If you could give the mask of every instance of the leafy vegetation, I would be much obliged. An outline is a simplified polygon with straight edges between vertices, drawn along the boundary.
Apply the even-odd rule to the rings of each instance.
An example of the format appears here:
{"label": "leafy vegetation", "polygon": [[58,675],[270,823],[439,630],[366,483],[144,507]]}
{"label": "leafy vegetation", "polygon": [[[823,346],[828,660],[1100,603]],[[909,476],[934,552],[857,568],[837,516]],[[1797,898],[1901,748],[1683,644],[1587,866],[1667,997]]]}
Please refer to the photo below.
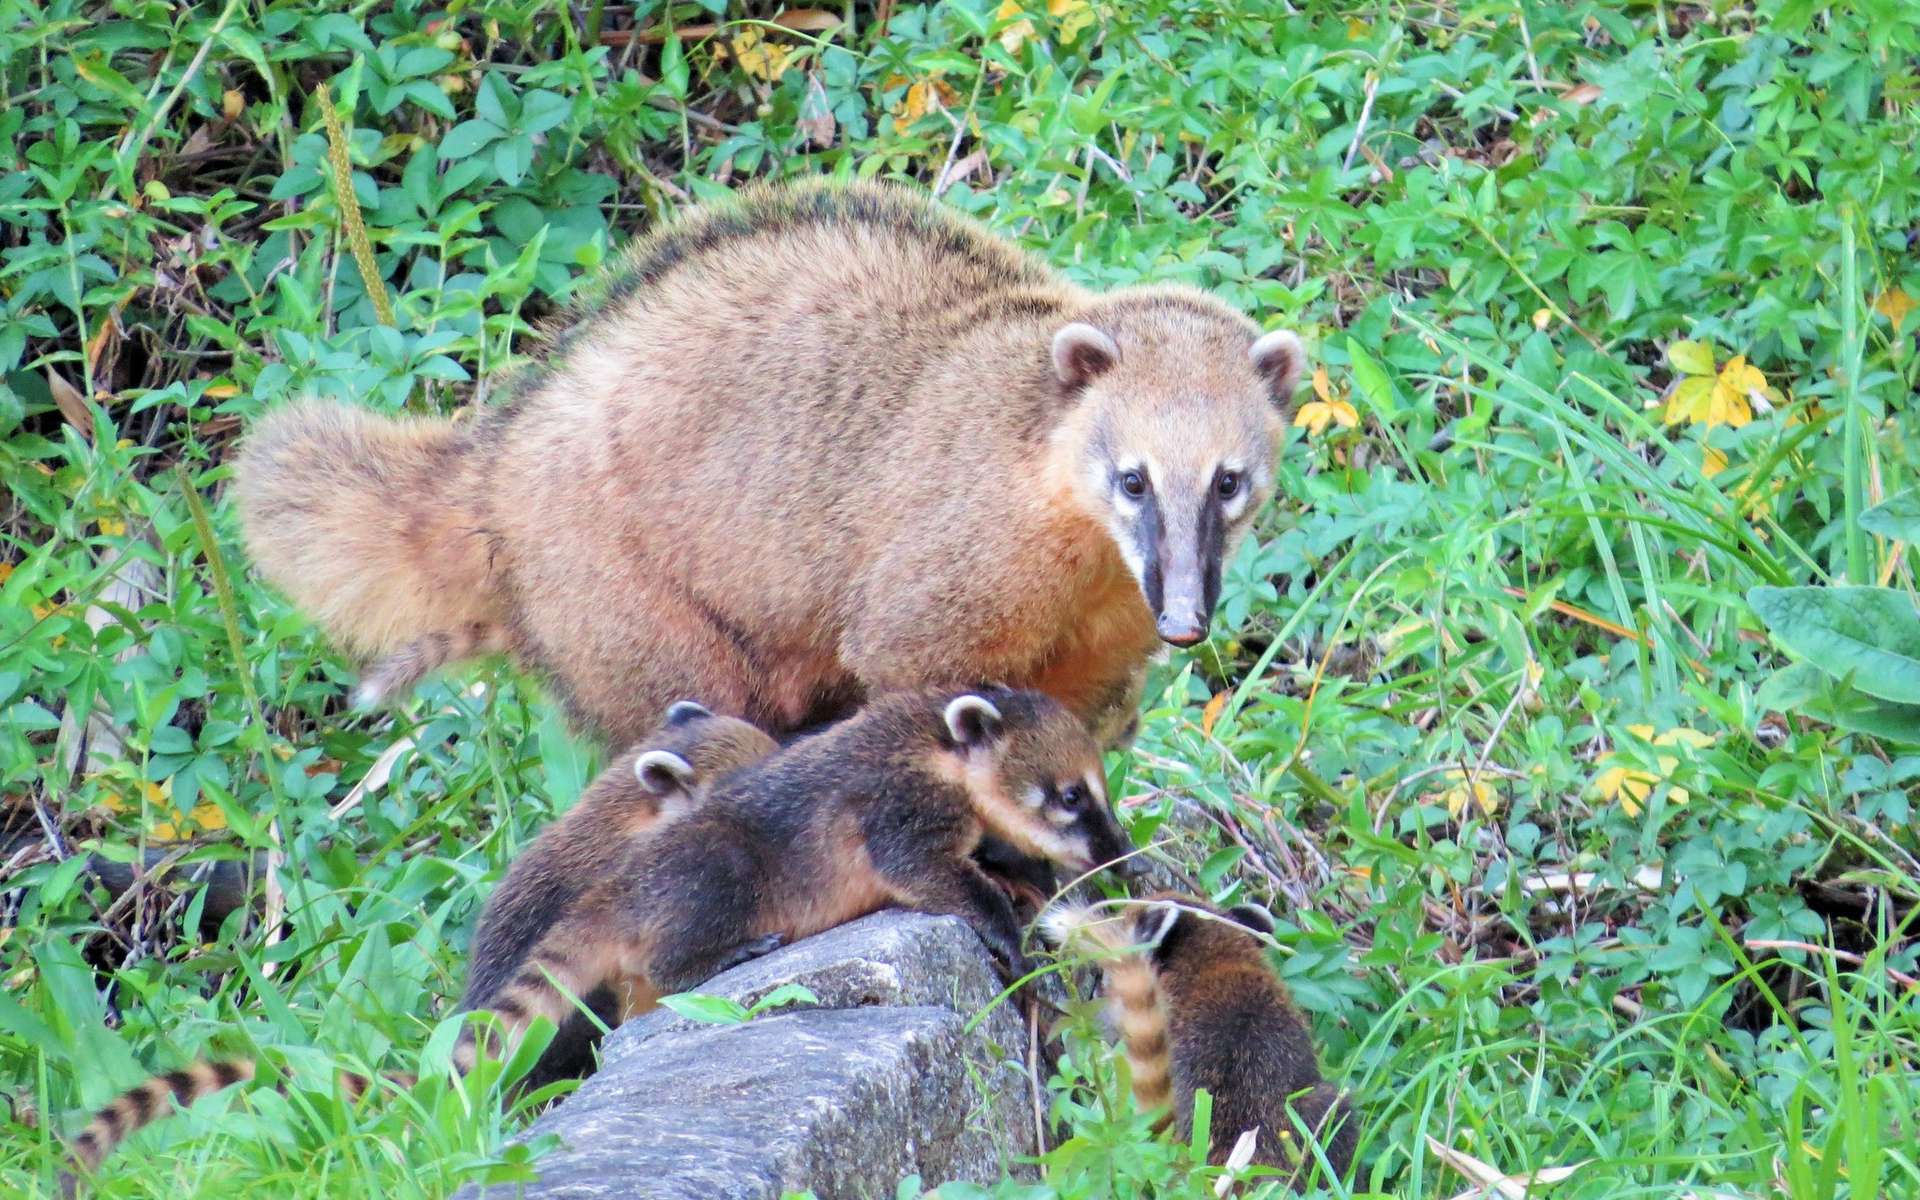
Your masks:
{"label": "leafy vegetation", "polygon": [[[352,667],[247,572],[222,493],[225,453],[255,412],[300,392],[419,410],[485,403],[552,313],[628,233],[751,177],[827,172],[918,180],[1093,285],[1185,279],[1305,335],[1320,365],[1283,463],[1284,499],[1233,566],[1214,639],[1159,671],[1142,739],[1115,769],[1132,832],[1209,893],[1264,900],[1283,920],[1280,966],[1366,1116],[1359,1177],[1331,1195],[1453,1196],[1502,1175],[1558,1197],[1918,1195],[1920,621],[1914,609],[1920,30],[1900,0],[1522,4],[995,0],[835,9],[473,0],[452,6],[0,0],[0,473],[0,763],[9,926],[0,948],[0,1078],[48,1119],[0,1145],[0,1189],[48,1190],[68,1118],[144,1075],[211,1051],[263,1054],[294,1080],[160,1124],[110,1164],[100,1195],[445,1195],[464,1180],[523,1178],[541,1148],[504,1145],[527,1106],[502,1105],[499,1071],[447,1078],[466,936],[502,865],[578,793],[596,761],[530,686],[500,670],[429,685],[396,716],[345,712]],[[1046,1184],[946,1188],[948,1196],[1213,1195],[1190,1149],[1154,1141],[1084,1021],[1053,1084]],[[420,1070],[425,1082],[350,1105],[333,1091],[335,1068]],[[113,893],[82,872],[88,854],[139,876]]]}

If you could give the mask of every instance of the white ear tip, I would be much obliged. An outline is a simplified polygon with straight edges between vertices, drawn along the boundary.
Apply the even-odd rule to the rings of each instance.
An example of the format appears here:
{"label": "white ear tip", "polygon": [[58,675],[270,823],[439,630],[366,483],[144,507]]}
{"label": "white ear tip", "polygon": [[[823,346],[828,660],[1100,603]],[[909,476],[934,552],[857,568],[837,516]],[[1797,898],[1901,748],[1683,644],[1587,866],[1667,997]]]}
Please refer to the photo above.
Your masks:
{"label": "white ear tip", "polygon": [[1250,359],[1258,365],[1278,353],[1285,353],[1296,359],[1304,356],[1303,344],[1297,334],[1289,330],[1277,329],[1264,334],[1255,341],[1250,351]]}
{"label": "white ear tip", "polygon": [[977,725],[1000,722],[1003,718],[1000,710],[988,700],[977,695],[966,694],[954,698],[946,705],[943,715],[945,723],[954,740],[963,744],[971,741],[968,725],[970,720]]}
{"label": "white ear tip", "polygon": [[1052,358],[1056,373],[1062,381],[1071,384],[1081,383],[1110,368],[1120,359],[1120,353],[1116,343],[1104,331],[1083,322],[1071,322],[1055,332],[1052,342]]}
{"label": "white ear tip", "polygon": [[1040,916],[1038,922],[1041,935],[1047,943],[1055,947],[1065,947],[1086,921],[1087,913],[1083,907],[1069,903],[1056,903],[1045,909]]}
{"label": "white ear tip", "polygon": [[665,750],[650,750],[636,757],[632,767],[636,780],[650,791],[658,791],[659,775],[663,773],[674,780],[678,786],[685,787],[694,775],[693,767],[681,756]]}

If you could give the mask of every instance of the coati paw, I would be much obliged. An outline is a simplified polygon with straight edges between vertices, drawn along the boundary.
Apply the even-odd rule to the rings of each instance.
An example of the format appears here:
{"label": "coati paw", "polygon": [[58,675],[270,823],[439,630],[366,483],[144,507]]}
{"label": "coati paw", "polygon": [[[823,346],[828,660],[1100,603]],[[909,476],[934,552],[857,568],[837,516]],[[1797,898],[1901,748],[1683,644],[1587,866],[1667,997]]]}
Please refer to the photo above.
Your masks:
{"label": "coati paw", "polygon": [[786,943],[785,936],[776,933],[767,935],[744,943],[737,947],[720,961],[719,970],[727,970],[763,956],[783,947]]}

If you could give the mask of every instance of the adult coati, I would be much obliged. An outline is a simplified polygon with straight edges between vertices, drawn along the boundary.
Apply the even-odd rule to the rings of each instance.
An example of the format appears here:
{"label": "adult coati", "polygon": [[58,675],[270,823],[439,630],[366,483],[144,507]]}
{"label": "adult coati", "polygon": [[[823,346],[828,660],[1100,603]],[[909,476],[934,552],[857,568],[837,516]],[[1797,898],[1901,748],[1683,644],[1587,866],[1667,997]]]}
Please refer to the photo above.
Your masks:
{"label": "adult coati", "polygon": [[[1009,898],[972,858],[986,836],[1078,872],[1117,862],[1132,849],[1107,806],[1099,747],[1082,723],[1057,702],[1037,692],[984,687],[972,692],[908,692],[879,698],[852,718],[734,770],[692,745],[682,759],[705,767],[666,775],[692,789],[686,803],[653,803],[634,793],[606,807],[660,810],[599,838],[545,835],[528,851],[535,868],[509,871],[476,933],[472,979],[461,1006],[494,1014],[509,1047],[536,1017],[584,1021],[572,997],[611,996],[605,1012],[615,1018],[777,947],[893,904],[966,918],[1016,978],[1027,971]],[[148,1081],[103,1108],[70,1147],[77,1167],[91,1171],[118,1142],[166,1112],[255,1074],[252,1060],[198,1064]],[[722,728],[676,704],[687,736]],[[455,1049],[455,1066],[469,1070],[479,1050],[470,1031]],[[752,738],[720,736],[730,754],[756,746]],[[367,1078],[342,1076],[350,1095],[366,1090]],[[538,1069],[556,1077],[551,1044]],[[671,712],[662,739],[677,729]]]}
{"label": "adult coati", "polygon": [[1042,928],[1050,942],[1068,947],[1090,946],[1100,954],[1109,1000],[1126,1050],[1136,1102],[1144,1112],[1172,1105],[1167,1117],[1182,1140],[1190,1137],[1195,1090],[1205,1088],[1212,1098],[1210,1162],[1222,1163],[1245,1131],[1258,1129],[1253,1161],[1292,1172],[1295,1183],[1307,1179],[1317,1159],[1304,1147],[1291,1111],[1312,1132],[1337,1175],[1347,1174],[1357,1141],[1356,1117],[1339,1090],[1322,1079],[1307,1024],[1267,961],[1258,935],[1271,935],[1272,918],[1257,906],[1241,905],[1224,912],[1191,897],[1162,893],[1111,912],[1097,905],[1057,905],[1042,916]]}
{"label": "adult coati", "polygon": [[639,241],[544,359],[514,382],[509,401],[461,420],[392,417],[339,403],[307,401],[262,416],[246,436],[235,475],[246,540],[259,570],[356,652],[378,658],[362,698],[390,693],[454,658],[503,649],[546,673],[576,718],[617,746],[641,736],[669,701],[687,695],[779,734],[839,713],[868,691],[993,679],[1047,691],[1089,722],[1106,744],[1122,733],[1155,638],[1186,646],[1205,636],[1225,560],[1273,488],[1275,451],[1302,366],[1301,345],[1200,292],[1170,285],[1092,293],[922,194],[894,187],[818,183],[750,188],[731,203],[696,209]]}

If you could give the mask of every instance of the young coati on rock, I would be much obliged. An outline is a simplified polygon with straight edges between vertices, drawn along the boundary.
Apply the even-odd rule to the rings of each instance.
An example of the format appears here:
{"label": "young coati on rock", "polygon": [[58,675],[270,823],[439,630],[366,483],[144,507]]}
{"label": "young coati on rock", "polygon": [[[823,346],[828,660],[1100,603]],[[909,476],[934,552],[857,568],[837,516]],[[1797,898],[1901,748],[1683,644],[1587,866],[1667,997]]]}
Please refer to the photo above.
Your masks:
{"label": "young coati on rock", "polygon": [[394,692],[439,664],[502,649],[545,672],[577,720],[619,746],[642,736],[671,699],[688,696],[780,734],[844,711],[865,692],[995,679],[1054,695],[1111,742],[1128,719],[1145,661],[1158,640],[1186,646],[1205,637],[1225,561],[1273,489],[1276,449],[1302,365],[1302,345],[1196,290],[1165,285],[1092,293],[923,194],[890,186],[817,183],[749,188],[732,203],[695,209],[641,240],[607,278],[604,295],[513,385],[509,401],[461,420],[398,418],[335,402],[304,401],[261,416],[245,438],[234,479],[247,543],[259,570],[354,651],[383,660],[368,673],[364,699]]}
{"label": "young coati on rock", "polygon": [[[971,692],[918,691],[878,697],[854,716],[713,782],[691,810],[630,841],[617,861],[596,868],[578,896],[553,917],[512,978],[485,1000],[511,1045],[535,1017],[564,1020],[580,997],[617,982],[627,988],[629,1012],[648,1007],[659,995],[686,990],[753,957],[891,905],[963,917],[1017,978],[1028,971],[1009,899],[972,858],[989,833],[1021,851],[1080,872],[1119,862],[1132,849],[1107,805],[1099,747],[1081,721],[1050,697],[1031,691],[984,687]],[[471,1036],[456,1051],[456,1064],[469,1066],[478,1051]]]}
{"label": "young coati on rock", "polygon": [[[461,1008],[484,1008],[509,985],[535,944],[561,914],[568,911],[598,872],[608,872],[631,840],[692,810],[711,783],[778,750],[772,738],[744,721],[716,715],[694,702],[671,704],[659,729],[625,752],[586,789],[577,803],[517,858],[483,910],[472,943],[469,982]],[[91,1172],[125,1138],[167,1113],[257,1074],[257,1064],[249,1058],[196,1063],[183,1070],[157,1075],[100,1109],[68,1147],[75,1169]],[[526,1091],[588,1071],[599,1029],[578,1010],[568,1013],[538,1063],[520,1085]],[[582,997],[602,1023],[612,1027],[624,1019],[617,988],[610,984]],[[342,1071],[339,1080],[347,1096],[356,1100],[372,1083],[364,1076]],[[410,1087],[411,1077],[397,1074],[387,1078]]]}
{"label": "young coati on rock", "polygon": [[1310,1177],[1317,1159],[1305,1148],[1289,1108],[1315,1135],[1336,1175],[1347,1174],[1357,1141],[1356,1120],[1346,1099],[1320,1073],[1308,1026],[1268,963],[1258,935],[1270,935],[1275,925],[1265,910],[1246,904],[1224,912],[1189,897],[1163,892],[1115,910],[1097,905],[1057,905],[1042,916],[1041,926],[1049,942],[1066,947],[1091,947],[1100,957],[1108,996],[1127,1054],[1136,1102],[1144,1112],[1173,1104],[1168,1115],[1181,1139],[1190,1138],[1194,1092],[1204,1087],[1212,1098],[1210,1162],[1222,1163],[1245,1131],[1258,1129],[1254,1162],[1293,1172],[1296,1184]]}
{"label": "young coati on rock", "polygon": [[[712,783],[779,750],[776,741],[746,721],[714,714],[695,702],[679,701],[669,707],[660,727],[616,758],[584,791],[580,800],[515,859],[483,908],[471,945],[469,979],[460,1007],[470,1010],[487,1007],[519,970],[540,938],[568,911],[591,884],[616,870],[636,839],[692,810]],[[568,1014],[523,1086],[529,1089],[589,1072],[601,1025],[614,1027],[630,1016],[623,988],[614,982],[581,997],[599,1023],[577,1010]]]}

